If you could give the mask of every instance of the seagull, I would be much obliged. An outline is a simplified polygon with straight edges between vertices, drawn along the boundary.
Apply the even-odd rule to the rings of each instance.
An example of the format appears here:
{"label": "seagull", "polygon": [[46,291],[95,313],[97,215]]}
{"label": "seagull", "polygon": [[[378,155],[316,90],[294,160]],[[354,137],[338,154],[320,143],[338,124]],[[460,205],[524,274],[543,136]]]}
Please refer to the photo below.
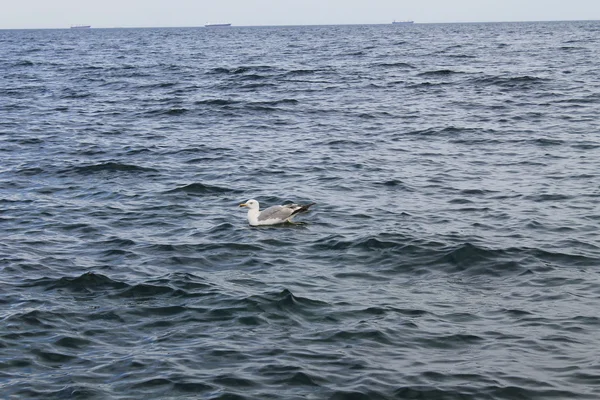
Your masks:
{"label": "seagull", "polygon": [[272,206],[262,211],[259,211],[259,201],[252,199],[239,205],[239,207],[245,207],[249,209],[247,216],[249,224],[252,226],[281,224],[287,222],[291,222],[291,220],[296,214],[307,211],[314,203],[305,205],[291,204]]}

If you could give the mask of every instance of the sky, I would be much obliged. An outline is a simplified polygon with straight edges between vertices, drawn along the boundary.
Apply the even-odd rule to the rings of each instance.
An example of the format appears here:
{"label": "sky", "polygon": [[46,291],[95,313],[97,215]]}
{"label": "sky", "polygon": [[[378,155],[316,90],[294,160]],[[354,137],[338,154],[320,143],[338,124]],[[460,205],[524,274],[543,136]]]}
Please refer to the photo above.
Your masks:
{"label": "sky", "polygon": [[125,27],[185,27],[202,26],[207,23],[229,23],[240,26],[255,25],[370,24],[390,23],[394,20],[413,20],[418,23],[529,21],[580,20],[600,20],[600,0],[294,0],[95,0],[27,0],[23,1],[5,0],[0,8],[0,29],[67,28],[72,25],[83,24],[98,28]]}

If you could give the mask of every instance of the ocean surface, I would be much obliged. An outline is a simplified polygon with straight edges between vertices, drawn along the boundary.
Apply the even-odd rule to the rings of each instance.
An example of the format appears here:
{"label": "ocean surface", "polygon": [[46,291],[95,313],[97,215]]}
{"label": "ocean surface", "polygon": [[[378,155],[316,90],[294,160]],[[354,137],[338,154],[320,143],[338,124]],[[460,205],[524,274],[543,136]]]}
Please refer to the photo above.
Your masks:
{"label": "ocean surface", "polygon": [[[5,399],[571,399],[600,399],[600,22],[531,23],[150,29],[0,30],[0,398]],[[239,204],[254,197],[264,206],[293,202],[316,202],[310,212],[296,217],[297,225],[251,228]]]}

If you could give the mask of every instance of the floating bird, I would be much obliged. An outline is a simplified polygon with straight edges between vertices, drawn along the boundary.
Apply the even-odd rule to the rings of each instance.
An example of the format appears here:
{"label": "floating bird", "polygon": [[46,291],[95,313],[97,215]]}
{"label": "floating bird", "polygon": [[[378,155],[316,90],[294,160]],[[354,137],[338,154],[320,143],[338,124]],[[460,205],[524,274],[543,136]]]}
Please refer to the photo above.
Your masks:
{"label": "floating bird", "polygon": [[252,226],[281,224],[287,222],[291,222],[291,220],[296,214],[307,211],[314,203],[304,205],[292,204],[272,206],[262,211],[259,211],[259,201],[252,199],[244,203],[240,204],[240,207],[245,207],[249,208],[247,216],[249,224]]}

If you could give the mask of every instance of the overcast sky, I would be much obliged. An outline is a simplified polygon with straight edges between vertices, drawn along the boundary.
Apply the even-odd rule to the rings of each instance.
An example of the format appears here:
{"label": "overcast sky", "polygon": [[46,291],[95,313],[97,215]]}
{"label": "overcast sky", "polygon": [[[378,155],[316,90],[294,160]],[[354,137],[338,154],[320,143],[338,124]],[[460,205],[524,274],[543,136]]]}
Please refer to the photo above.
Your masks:
{"label": "overcast sky", "polygon": [[600,0],[292,0],[67,0],[5,0],[0,8],[0,29],[27,28],[64,28],[76,24],[88,24],[94,27],[156,27],[201,26],[208,22],[228,22],[234,25],[276,25],[389,23],[393,20],[411,19],[418,23],[460,22],[531,21],[569,20],[600,20]]}

